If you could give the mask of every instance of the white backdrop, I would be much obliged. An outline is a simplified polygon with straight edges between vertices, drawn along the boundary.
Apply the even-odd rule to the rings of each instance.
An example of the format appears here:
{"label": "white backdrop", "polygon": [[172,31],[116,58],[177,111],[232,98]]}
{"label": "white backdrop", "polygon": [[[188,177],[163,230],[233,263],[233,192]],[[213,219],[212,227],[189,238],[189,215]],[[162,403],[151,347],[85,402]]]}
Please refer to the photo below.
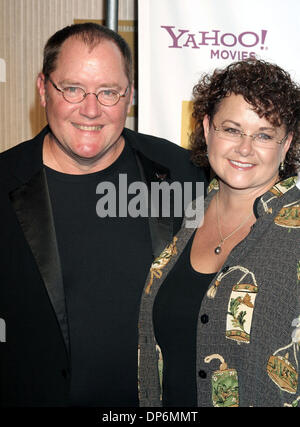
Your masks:
{"label": "white backdrop", "polygon": [[231,62],[253,56],[278,64],[291,74],[294,79],[300,82],[299,26],[300,22],[300,0],[294,0],[140,0],[138,6],[139,83],[138,114],[139,131],[163,137],[186,147],[190,130],[191,96],[193,87],[204,72],[209,72],[218,67],[223,67]]}

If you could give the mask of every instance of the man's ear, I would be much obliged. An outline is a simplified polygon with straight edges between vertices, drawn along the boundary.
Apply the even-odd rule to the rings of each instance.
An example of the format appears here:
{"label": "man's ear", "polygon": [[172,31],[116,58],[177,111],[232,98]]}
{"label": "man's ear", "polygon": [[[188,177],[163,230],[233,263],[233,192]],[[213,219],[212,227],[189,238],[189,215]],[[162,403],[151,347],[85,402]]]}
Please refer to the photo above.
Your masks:
{"label": "man's ear", "polygon": [[40,98],[40,103],[42,107],[45,107],[46,105],[46,96],[45,81],[45,77],[43,73],[39,73],[39,74],[37,78],[37,86]]}
{"label": "man's ear", "polygon": [[129,112],[130,112],[133,101],[134,91],[134,81],[129,89],[130,89],[130,98],[127,110],[127,114],[129,114]]}

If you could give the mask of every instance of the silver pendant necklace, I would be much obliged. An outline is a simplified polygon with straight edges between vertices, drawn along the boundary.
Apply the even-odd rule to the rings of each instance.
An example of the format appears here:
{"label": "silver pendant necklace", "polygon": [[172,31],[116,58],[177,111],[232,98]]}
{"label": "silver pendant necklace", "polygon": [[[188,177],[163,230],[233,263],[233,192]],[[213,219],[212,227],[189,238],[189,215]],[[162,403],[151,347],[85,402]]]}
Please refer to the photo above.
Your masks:
{"label": "silver pendant necklace", "polygon": [[219,190],[216,195],[216,211],[218,230],[220,238],[220,241],[218,245],[214,250],[215,254],[218,255],[220,254],[222,250],[222,246],[225,241],[233,235],[244,225],[245,225],[249,218],[251,217],[252,213],[252,212],[246,217],[238,227],[233,230],[230,234],[225,237],[222,236],[220,224],[219,215]]}

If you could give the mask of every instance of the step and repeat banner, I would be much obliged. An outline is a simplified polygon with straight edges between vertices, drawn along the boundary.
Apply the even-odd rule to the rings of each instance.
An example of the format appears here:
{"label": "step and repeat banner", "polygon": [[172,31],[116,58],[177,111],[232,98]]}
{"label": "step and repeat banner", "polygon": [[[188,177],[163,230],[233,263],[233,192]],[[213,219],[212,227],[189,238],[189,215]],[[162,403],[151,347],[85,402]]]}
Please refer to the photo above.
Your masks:
{"label": "step and repeat banner", "polygon": [[193,125],[191,116],[192,108],[192,88],[205,72],[210,72],[217,68],[221,68],[234,61],[255,57],[276,63],[289,72],[294,79],[300,82],[299,28],[300,0],[250,0],[138,0],[138,28],[139,88],[138,115],[139,131],[166,138],[187,148],[190,133]]}

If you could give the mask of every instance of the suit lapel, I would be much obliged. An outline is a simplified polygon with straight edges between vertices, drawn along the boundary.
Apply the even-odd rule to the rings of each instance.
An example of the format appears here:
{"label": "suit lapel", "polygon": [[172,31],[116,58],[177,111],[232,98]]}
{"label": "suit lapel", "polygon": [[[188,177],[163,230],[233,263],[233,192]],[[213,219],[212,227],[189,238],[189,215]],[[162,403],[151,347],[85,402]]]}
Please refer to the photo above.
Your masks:
{"label": "suit lapel", "polygon": [[10,199],[19,221],[27,241],[30,247],[48,292],[49,297],[55,311],[63,336],[68,353],[69,351],[69,335],[62,275],[51,206],[47,183],[44,169],[40,169],[31,179],[10,193]]}
{"label": "suit lapel", "polygon": [[[168,242],[172,241],[173,233],[173,222],[174,220],[172,216],[168,217],[164,217],[160,214],[158,217],[152,216],[151,205],[152,198],[151,197],[151,182],[161,182],[167,180],[169,177],[169,170],[159,165],[146,157],[141,153],[135,150],[136,159],[142,181],[145,182],[148,188],[148,217],[152,246],[152,251],[154,259],[157,258]],[[170,210],[172,213],[172,205]]]}

